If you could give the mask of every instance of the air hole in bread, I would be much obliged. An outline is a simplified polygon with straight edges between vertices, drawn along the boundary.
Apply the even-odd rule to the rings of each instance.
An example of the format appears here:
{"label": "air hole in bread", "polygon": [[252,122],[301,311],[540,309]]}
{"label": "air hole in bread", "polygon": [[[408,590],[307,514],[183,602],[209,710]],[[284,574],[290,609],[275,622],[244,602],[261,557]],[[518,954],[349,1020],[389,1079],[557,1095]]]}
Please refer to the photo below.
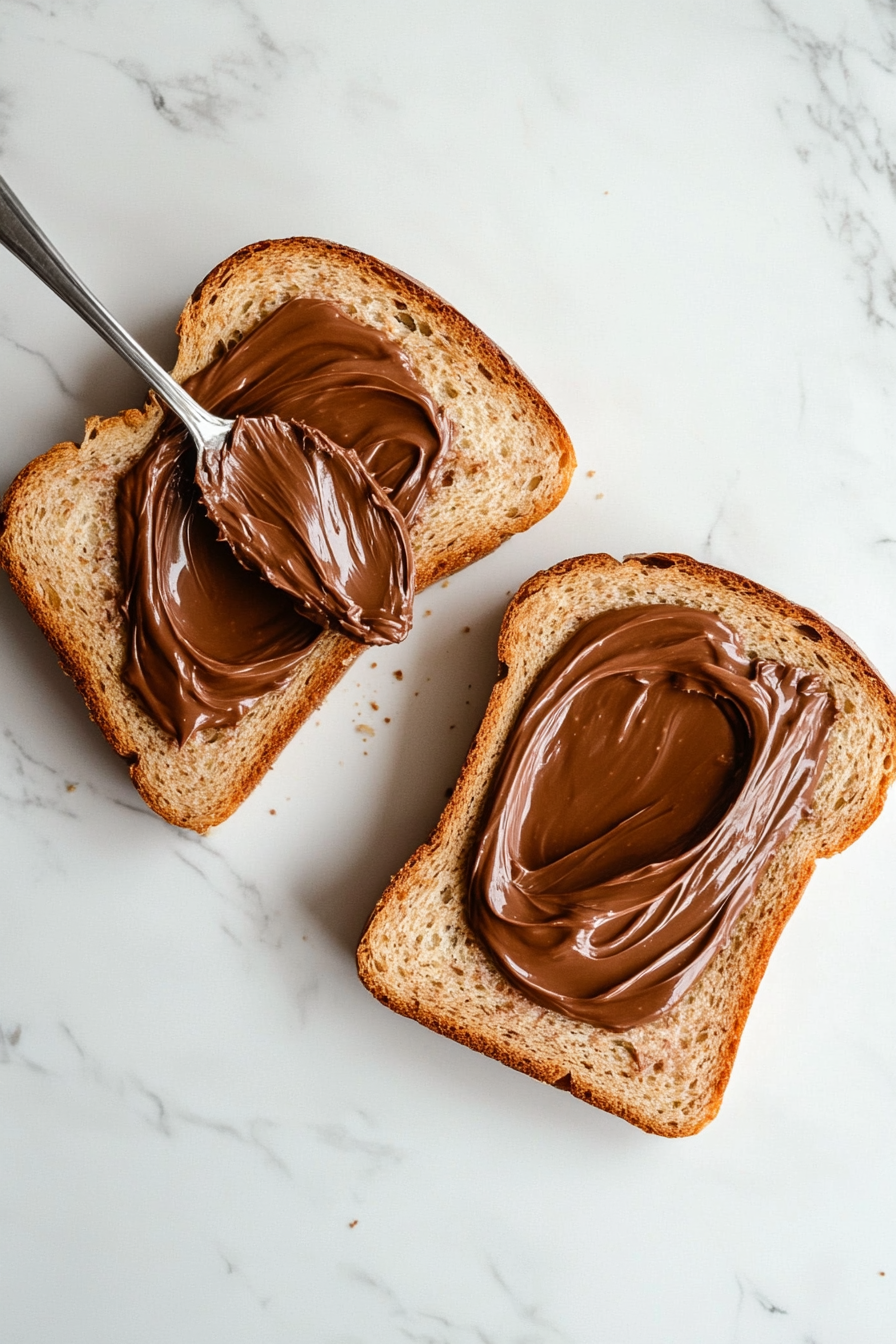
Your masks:
{"label": "air hole in bread", "polygon": [[396,299],[394,301],[394,305],[396,309],[405,310],[407,309],[407,304],[400,300]]}
{"label": "air hole in bread", "polygon": [[[414,319],[409,313],[403,312],[398,312],[396,315],[399,322],[400,322],[410,331],[417,331],[417,325]],[[453,395],[457,395],[455,392]]]}
{"label": "air hole in bread", "polygon": [[675,567],[675,561],[665,556],[659,555],[649,555],[636,557],[642,565],[656,568],[665,569]]}
{"label": "air hole in bread", "polygon": [[489,370],[480,362],[477,366],[479,370],[485,378],[489,381],[493,381],[493,376]]}
{"label": "air hole in bread", "polygon": [[556,1089],[568,1092],[572,1091],[572,1082],[571,1073],[567,1072],[551,1084]]}
{"label": "air hole in bread", "polygon": [[794,623],[794,628],[802,634],[814,642],[822,642],[823,638],[822,634],[810,625],[802,623]]}
{"label": "air hole in bread", "polygon": [[419,332],[425,337],[430,337],[432,334],[432,327],[424,320],[418,320],[417,324]]}
{"label": "air hole in bread", "polygon": [[885,771],[889,771],[893,764],[893,759],[892,754],[888,753],[884,756],[882,764]]}
{"label": "air hole in bread", "polygon": [[506,662],[501,661],[498,666],[498,670],[496,678],[496,681],[501,681],[507,677],[509,670],[509,668]]}
{"label": "air hole in bread", "polygon": [[531,492],[535,490],[540,484],[543,478],[542,475],[535,475],[528,483],[527,489]]}

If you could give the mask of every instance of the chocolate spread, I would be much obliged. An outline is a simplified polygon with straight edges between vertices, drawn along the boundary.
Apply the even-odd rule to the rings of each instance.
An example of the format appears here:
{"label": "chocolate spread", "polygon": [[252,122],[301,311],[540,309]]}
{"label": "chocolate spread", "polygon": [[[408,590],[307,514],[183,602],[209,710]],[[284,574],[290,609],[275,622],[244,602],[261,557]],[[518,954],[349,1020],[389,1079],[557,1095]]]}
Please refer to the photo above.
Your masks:
{"label": "chocolate spread", "polygon": [[411,629],[414,588],[413,555],[404,519],[354,453],[307,426],[272,416],[238,419],[226,443],[204,455],[196,474],[203,501],[221,536],[245,564],[295,599],[302,611],[364,643],[381,644],[402,641]]}
{"label": "chocolate spread", "polygon": [[[209,520],[194,482],[195,449],[179,421],[168,413],[148,449],[122,481],[117,504],[128,642],[123,677],[161,727],[184,743],[199,729],[231,726],[262,696],[287,684],[320,631],[320,618],[243,566]],[[226,417],[276,416],[308,426],[356,457],[407,523],[415,519],[434,469],[451,444],[452,426],[411,372],[398,346],[379,332],[349,318],[330,302],[299,297],[283,304],[226,353],[183,384],[206,409]]]}
{"label": "chocolate spread", "polygon": [[808,810],[825,761],[835,704],[815,675],[771,661],[747,659],[736,633],[712,612],[653,604],[605,612],[579,628],[537,678],[509,735],[486,808],[472,870],[469,898],[470,922],[510,981],[536,1002],[606,1029],[623,1030],[663,1014],[684,996],[729,937],[770,859]]}

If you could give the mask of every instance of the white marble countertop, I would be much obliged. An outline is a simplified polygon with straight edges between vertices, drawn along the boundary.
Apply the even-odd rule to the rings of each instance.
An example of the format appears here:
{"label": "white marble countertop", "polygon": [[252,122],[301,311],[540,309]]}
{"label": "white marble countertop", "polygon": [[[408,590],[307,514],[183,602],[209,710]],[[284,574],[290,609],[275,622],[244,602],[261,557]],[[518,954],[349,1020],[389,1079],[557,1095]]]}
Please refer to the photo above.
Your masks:
{"label": "white marble countertop", "polygon": [[[5,1344],[386,1344],[889,1344],[896,1336],[896,1055],[896,814],[892,809],[849,853],[822,864],[770,964],[718,1120],[693,1140],[658,1140],[389,1014],[355,980],[353,946],[386,880],[433,826],[488,696],[505,598],[533,571],[577,552],[678,549],[751,575],[843,626],[896,682],[896,13],[885,0],[455,2],[239,0],[7,0],[0,8],[0,170],[96,291],[164,362],[174,359],[174,323],[187,294],[215,263],[246,242],[300,232],[334,238],[378,255],[436,288],[511,352],[562,415],[581,461],[567,500],[546,522],[424,597],[408,643],[360,663],[235,817],[204,840],[175,830],[147,811],[4,579],[0,591],[0,919],[0,1336]],[[84,416],[140,403],[144,388],[91,333],[7,253],[0,256],[1,484],[57,439],[80,438]],[[379,703],[377,736],[364,747],[354,727]]]}

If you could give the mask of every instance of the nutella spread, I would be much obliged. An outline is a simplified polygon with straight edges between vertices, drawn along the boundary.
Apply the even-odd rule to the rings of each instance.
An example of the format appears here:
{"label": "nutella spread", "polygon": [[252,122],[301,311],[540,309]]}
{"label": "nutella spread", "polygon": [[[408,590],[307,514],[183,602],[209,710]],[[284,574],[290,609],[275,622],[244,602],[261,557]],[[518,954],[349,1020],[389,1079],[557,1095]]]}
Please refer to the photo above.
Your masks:
{"label": "nutella spread", "polygon": [[653,604],[605,612],[578,629],[536,680],[509,736],[488,801],[472,869],[469,898],[470,921],[509,980],[536,1002],[605,1028],[620,1031],[663,1014],[684,996],[729,937],[770,859],[808,810],[825,761],[836,706],[818,678],[798,669],[746,656],[736,634],[712,612]]}
{"label": "nutella spread", "polygon": [[[320,631],[320,611],[311,612],[243,566],[209,520],[194,481],[196,457],[192,442],[179,421],[169,412],[145,454],[122,480],[118,508],[128,646],[122,676],[160,725],[184,744],[198,729],[233,725],[260,697],[287,684]],[[425,496],[433,470],[450,445],[453,428],[408,367],[397,345],[379,332],[354,321],[326,300],[298,298],[285,302],[234,347],[183,384],[202,406],[227,418],[276,416],[315,431],[356,457],[407,523],[413,520]]]}
{"label": "nutella spread", "polygon": [[197,473],[203,501],[220,534],[246,565],[292,596],[304,612],[364,643],[381,644],[402,641],[411,629],[415,565],[404,519],[354,453],[338,446],[317,430],[274,416],[238,418],[227,442],[205,454]]}

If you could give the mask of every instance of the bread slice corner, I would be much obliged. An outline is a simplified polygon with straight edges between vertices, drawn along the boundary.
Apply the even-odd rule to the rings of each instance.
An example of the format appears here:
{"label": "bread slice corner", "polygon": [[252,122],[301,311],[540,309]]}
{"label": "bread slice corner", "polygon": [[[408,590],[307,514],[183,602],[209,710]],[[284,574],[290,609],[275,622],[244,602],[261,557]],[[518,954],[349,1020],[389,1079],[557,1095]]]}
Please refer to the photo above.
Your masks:
{"label": "bread slice corner", "polygon": [[[682,1136],[699,1132],[719,1111],[748,1012],[775,944],[811,876],[816,860],[845,849],[878,816],[896,767],[896,698],[860,652],[843,636],[815,614],[736,574],[673,553],[616,560],[605,554],[571,559],[531,578],[510,602],[498,637],[499,676],[454,791],[429,842],[422,844],[392,881],[372,914],[357,952],[362,983],[386,1006],[532,1077],[562,1089],[655,1135]],[[772,658],[816,673],[835,700],[838,710],[811,814],[800,822],[775,855],[728,941],[678,1006],[658,1019],[625,1031],[610,1031],[568,1018],[528,999],[505,979],[470,929],[466,916],[467,874],[489,788],[509,732],[535,677],[579,625],[606,610],[647,603],[670,603],[716,611],[738,632],[750,657]]]}
{"label": "bread slice corner", "polygon": [[[217,266],[195,290],[177,323],[180,342],[174,377],[181,382],[235,344],[279,305],[296,296],[327,298],[356,320],[381,330],[402,348],[417,377],[457,425],[455,443],[411,529],[419,590],[487,554],[512,534],[530,527],[560,503],[576,467],[572,445],[556,414],[511,360],[464,316],[425,287],[382,262],[344,246],[312,238],[292,238],[251,244]],[[362,646],[330,632],[318,640],[289,685],[262,698],[234,727],[201,732],[182,748],[157,726],[121,681],[125,644],[116,514],[118,482],[148,446],[162,415],[152,396],[144,408],[87,421],[83,443],[61,443],[26,467],[11,484],[0,508],[0,560],[14,588],[83,695],[89,711],[116,751],[129,761],[133,782],[149,806],[171,823],[202,832],[226,819],[249,793],[293,735],[362,650]]]}

